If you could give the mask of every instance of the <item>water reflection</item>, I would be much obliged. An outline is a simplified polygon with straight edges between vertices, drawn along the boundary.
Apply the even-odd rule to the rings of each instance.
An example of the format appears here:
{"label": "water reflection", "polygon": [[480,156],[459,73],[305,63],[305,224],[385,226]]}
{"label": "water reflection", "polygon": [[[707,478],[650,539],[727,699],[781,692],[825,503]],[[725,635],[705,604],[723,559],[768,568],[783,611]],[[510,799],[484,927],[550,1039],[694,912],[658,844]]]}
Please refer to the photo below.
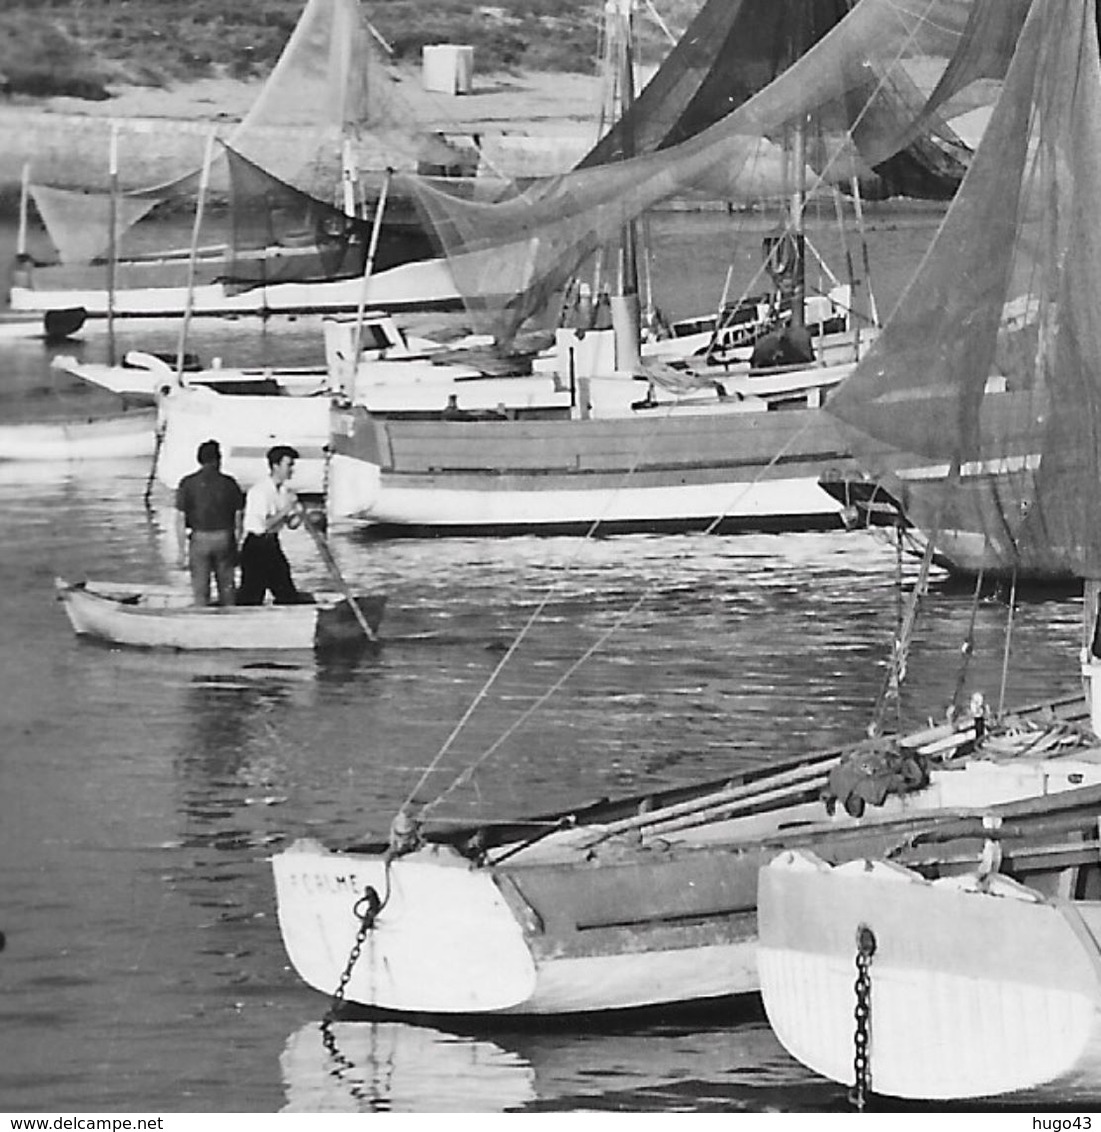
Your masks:
{"label": "water reflection", "polygon": [[619,1111],[754,1111],[845,1108],[844,1091],[808,1073],[782,1051],[755,1003],[747,1002],[669,1014],[664,1021],[649,1011],[650,1021],[635,1020],[584,1026],[552,1021],[497,1019],[486,1032],[463,1033],[393,1021],[345,1021],[307,1024],[290,1036],[280,1060],[286,1096],[285,1111]]}
{"label": "water reflection", "polygon": [[394,1022],[313,1024],[307,1024],[289,1037],[280,1059],[286,1098],[283,1112],[447,1111],[466,1112],[502,1112],[519,1108],[535,1098],[533,1069],[523,1058],[489,1041]]}

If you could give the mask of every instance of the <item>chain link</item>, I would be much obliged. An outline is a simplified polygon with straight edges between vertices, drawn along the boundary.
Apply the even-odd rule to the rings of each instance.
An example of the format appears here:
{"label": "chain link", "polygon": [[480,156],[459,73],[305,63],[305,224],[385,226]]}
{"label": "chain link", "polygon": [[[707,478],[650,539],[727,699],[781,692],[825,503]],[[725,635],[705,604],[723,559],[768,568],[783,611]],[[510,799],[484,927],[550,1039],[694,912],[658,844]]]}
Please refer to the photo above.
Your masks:
{"label": "chain link", "polygon": [[372,929],[383,903],[374,887],[367,885],[363,895],[353,904],[353,914],[359,922],[357,933],[346,964],[332,997],[326,1020],[333,1020],[344,1001],[347,985],[360,956],[368,932]]}
{"label": "chain link", "polygon": [[854,986],[855,995],[854,1068],[854,1085],[848,1096],[858,1111],[863,1112],[871,1089],[871,1077],[869,1059],[869,1051],[871,1020],[871,991],[870,968],[877,944],[875,935],[871,928],[863,924],[857,929],[857,946],[856,961],[857,976]]}

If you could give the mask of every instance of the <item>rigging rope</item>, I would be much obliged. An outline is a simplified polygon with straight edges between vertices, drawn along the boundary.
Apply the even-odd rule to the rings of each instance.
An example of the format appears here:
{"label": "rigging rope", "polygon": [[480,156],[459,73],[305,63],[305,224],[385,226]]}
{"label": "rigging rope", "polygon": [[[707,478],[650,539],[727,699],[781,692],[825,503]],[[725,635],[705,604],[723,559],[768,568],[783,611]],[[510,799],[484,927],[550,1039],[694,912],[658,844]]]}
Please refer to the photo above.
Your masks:
{"label": "rigging rope", "polygon": [[1016,567],[1014,567],[1011,584],[1003,655],[1003,659],[998,706],[998,714],[999,718],[1003,715],[1008,673],[1011,640],[1016,603],[1017,581],[1018,576]]}
{"label": "rigging rope", "polygon": [[881,733],[883,721],[892,691],[900,700],[901,696],[901,684],[905,678],[906,660],[912,638],[919,602],[927,591],[935,538],[928,538],[923,556],[918,578],[908,603],[895,641],[890,664],[875,706],[873,717],[868,729],[869,736],[875,736]]}
{"label": "rigging rope", "polygon": [[[628,608],[578,659],[485,750],[472,762],[435,798],[421,806],[417,819],[422,820],[448,796],[471,778],[477,768],[489,758],[561,688],[570,678],[646,601],[659,583],[657,578],[645,586],[637,598]],[[542,599],[481,689],[408,795],[402,807],[402,812],[411,804],[417,793],[437,767],[500,675],[546,607],[554,591],[553,586]],[[774,466],[811,425],[809,420],[787,440],[767,464],[760,469],[756,477],[742,488],[701,533],[706,536],[713,534],[726,516],[756,484],[762,476]],[[579,542],[577,554],[594,535],[602,519],[600,515]],[[631,469],[624,475],[624,481],[633,473],[645,449],[643,445]],[[673,410],[671,405],[662,418],[657,418],[654,424],[659,424]]]}

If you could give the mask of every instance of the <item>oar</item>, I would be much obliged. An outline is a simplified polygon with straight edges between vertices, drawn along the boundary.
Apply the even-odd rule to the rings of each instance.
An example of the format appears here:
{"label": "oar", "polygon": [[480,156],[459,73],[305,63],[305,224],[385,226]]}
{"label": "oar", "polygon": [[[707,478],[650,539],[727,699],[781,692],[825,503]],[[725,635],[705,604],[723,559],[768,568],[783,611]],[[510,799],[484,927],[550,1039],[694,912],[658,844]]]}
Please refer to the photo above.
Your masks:
{"label": "oar", "polygon": [[357,600],[340,570],[325,537],[312,520],[306,507],[300,506],[300,512],[303,524],[311,535],[320,554],[333,579],[343,593],[355,617],[368,641],[377,644],[377,636],[371,627]]}

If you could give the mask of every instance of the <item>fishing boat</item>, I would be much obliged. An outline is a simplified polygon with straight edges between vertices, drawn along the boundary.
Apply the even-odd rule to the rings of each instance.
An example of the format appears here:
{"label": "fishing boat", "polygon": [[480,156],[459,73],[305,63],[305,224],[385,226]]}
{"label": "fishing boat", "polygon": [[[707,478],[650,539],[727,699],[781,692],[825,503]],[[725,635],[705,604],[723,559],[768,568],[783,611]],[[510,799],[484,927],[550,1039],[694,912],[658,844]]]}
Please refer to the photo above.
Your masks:
{"label": "fishing boat", "polygon": [[[435,258],[429,239],[411,207],[392,198],[380,222],[374,274],[367,285],[360,277],[370,229],[370,170],[391,167],[472,173],[471,158],[433,132],[416,127],[410,110],[403,114],[371,29],[356,0],[308,0],[276,66],[243,120],[223,135],[229,147],[217,173],[230,194],[230,234],[215,243],[207,233],[201,246],[149,251],[150,239],[136,227],[162,202],[194,201],[198,172],[193,169],[163,183],[122,188],[116,131],[113,136],[108,185],[75,189],[33,183],[25,170],[20,240],[9,297],[13,312],[40,312],[55,324],[62,311],[88,319],[175,317],[189,310],[193,317],[355,311],[365,302],[391,309],[452,309],[460,305],[445,262]],[[54,249],[53,256],[29,253],[25,217],[32,197]],[[133,248],[120,248],[131,228]]]}
{"label": "fishing boat", "polygon": [[[949,812],[966,815],[1002,803],[1099,783],[1098,740],[1080,725],[1087,712],[1078,695],[1000,721],[990,720],[980,698],[966,713],[908,735],[876,738],[697,785],[593,803],[528,819],[451,824],[433,815],[443,796],[424,802],[417,794],[451,742],[430,763],[385,835],[337,850],[303,839],[272,859],[280,928],[292,965],[307,984],[330,996],[334,1012],[345,1002],[409,1015],[578,1015],[719,998],[757,991],[756,936],[757,873],[777,853],[796,842],[838,861],[902,847]],[[806,92],[816,84],[819,99],[828,75],[864,76],[879,57],[892,59],[943,14],[937,0],[918,13],[904,12],[889,0],[863,0],[810,52],[740,111],[660,159],[661,177],[690,163],[729,162],[741,131],[769,106],[783,119],[804,117]],[[638,206],[652,157],[603,168],[599,187],[613,209],[628,194]],[[769,461],[782,460],[793,435],[777,432]],[[775,421],[795,412],[743,412],[745,420]],[[679,441],[707,457],[697,435],[684,431]],[[570,423],[595,429],[608,425],[595,416]],[[896,679],[905,653],[898,641],[891,676]],[[698,418],[713,424],[720,416],[709,406]],[[466,767],[457,780],[468,781],[481,760]],[[586,179],[568,184],[566,193],[586,190]],[[450,422],[473,430],[488,422]],[[573,345],[590,346],[588,333]]]}
{"label": "fishing boat", "polygon": [[[845,480],[857,472],[850,445],[820,407],[875,336],[864,279],[851,270],[844,301],[814,316],[815,301],[838,293],[836,276],[815,294],[810,284],[812,244],[802,223],[810,186],[826,197],[842,183],[858,203],[860,174],[907,155],[904,142],[930,120],[929,104],[892,103],[884,93],[905,86],[898,64],[931,33],[911,16],[864,9],[819,23],[797,4],[780,19],[754,5],[706,6],[684,41],[712,43],[713,21],[731,19],[744,36],[737,50],[772,58],[774,70],[751,72],[760,84],[732,92],[715,73],[707,79],[732,96],[723,114],[701,93],[704,120],[671,135],[688,140],[631,157],[626,127],[602,152],[623,158],[583,166],[551,187],[492,206],[449,198],[413,177],[397,178],[434,221],[477,327],[506,340],[589,255],[630,229],[642,212],[679,191],[720,184],[730,200],[783,199],[783,222],[764,239],[764,267],[790,317],[773,363],[753,358],[732,369],[718,363],[726,332],[737,332],[739,316],[750,317],[745,303],[727,304],[732,316],[700,331],[702,356],[666,366],[637,347],[638,292],[621,255],[620,295],[611,296],[611,331],[584,325],[558,330],[558,373],[574,392],[568,417],[478,422],[403,420],[350,408],[335,416],[329,474],[331,516],[367,525],[374,535],[451,535],[549,533],[705,530],[718,532],[837,529],[846,523],[848,506],[820,489],[822,474]],[[750,47],[740,20],[752,10],[763,22]],[[881,79],[875,83],[853,61],[857,43]],[[941,170],[951,164],[950,130],[946,134]],[[665,86],[675,110],[683,92]],[[841,322],[843,343],[827,341]],[[714,62],[730,85],[729,63]],[[882,50],[888,38],[897,50],[893,57]],[[838,108],[852,103],[852,121]]]}
{"label": "fishing boat", "polygon": [[[396,822],[390,841],[331,851],[311,840],[297,842],[273,860],[280,927],[290,960],[306,984],[351,1003],[400,1012],[439,1014],[571,1014],[716,998],[756,991],[756,890],[758,869],[787,844],[798,841],[841,861],[858,855],[868,846],[904,846],[945,812],[970,812],[998,800],[1053,795],[1081,783],[1101,784],[1097,741],[1070,742],[1084,706],[1076,699],[1028,713],[1017,735],[990,733],[1006,757],[996,763],[975,752],[975,722],[925,729],[887,748],[866,744],[695,787],[656,793],[503,825],[439,830],[420,829],[406,816]],[[1045,744],[1051,757],[1028,757],[1024,752]],[[879,789],[880,806],[858,804]],[[891,768],[877,779],[870,767]],[[1011,757],[1014,741],[1024,758]]]}
{"label": "fishing boat", "polygon": [[159,397],[179,385],[206,387],[220,393],[271,393],[281,395],[310,396],[337,388],[333,372],[353,328],[358,326],[360,361],[427,359],[430,354],[442,350],[441,343],[404,332],[388,312],[369,310],[348,320],[329,317],[323,320],[324,359],[316,365],[292,366],[276,365],[234,366],[215,356],[206,366],[195,356],[187,353],[181,369],[178,355],[131,349],[118,364],[87,362],[65,353],[53,356],[50,367],[122,397],[129,404],[154,405]]}
{"label": "fishing boat", "polygon": [[[1101,340],[1090,296],[1101,266],[1090,216],[1101,183],[1095,122],[1101,102],[1101,69],[1096,6],[1088,0],[1040,0],[1032,5],[988,130],[934,244],[874,349],[828,406],[855,432],[871,478],[884,484],[925,540],[925,561],[938,553],[979,577],[1084,581],[1081,669],[1090,708],[1089,732],[1101,735],[1101,646],[1097,624],[1101,552],[1097,493],[1099,408],[1095,360]],[[1098,910],[1097,827],[1101,799],[1085,790],[1009,813],[993,807],[969,832],[947,818],[914,842],[841,867],[804,856],[784,856],[760,878],[761,986],[770,1021],[787,1050],[814,1070],[853,1087],[859,1104],[875,1094],[936,1099],[1027,1094],[1068,1099],[1101,1092],[1098,1037]],[[990,377],[1000,377],[1009,393],[991,392]]]}
{"label": "fishing boat", "polygon": [[[54,585],[76,635],[108,645],[175,650],[326,650],[363,642],[365,635],[348,597],[342,594],[315,594],[315,604],[242,606],[195,606],[191,593],[168,585],[114,583],[88,580],[72,583],[58,577]],[[354,598],[373,635],[377,632],[386,602],[380,595]]]}
{"label": "fishing boat", "polygon": [[153,410],[135,410],[100,417],[18,422],[0,425],[0,461],[62,462],[96,460],[114,460],[151,457],[154,450],[155,414]]}
{"label": "fishing boat", "polygon": [[1019,805],[994,808],[969,820],[940,823],[891,857],[832,864],[805,850],[785,850],[760,871],[758,967],[769,1021],[788,1053],[821,1075],[857,1089],[864,1104],[875,1094],[909,1099],[942,1100],[1006,1096],[1050,1103],[1097,1095],[1101,1085],[1101,911],[1097,837],[1101,791],[1085,788]]}

